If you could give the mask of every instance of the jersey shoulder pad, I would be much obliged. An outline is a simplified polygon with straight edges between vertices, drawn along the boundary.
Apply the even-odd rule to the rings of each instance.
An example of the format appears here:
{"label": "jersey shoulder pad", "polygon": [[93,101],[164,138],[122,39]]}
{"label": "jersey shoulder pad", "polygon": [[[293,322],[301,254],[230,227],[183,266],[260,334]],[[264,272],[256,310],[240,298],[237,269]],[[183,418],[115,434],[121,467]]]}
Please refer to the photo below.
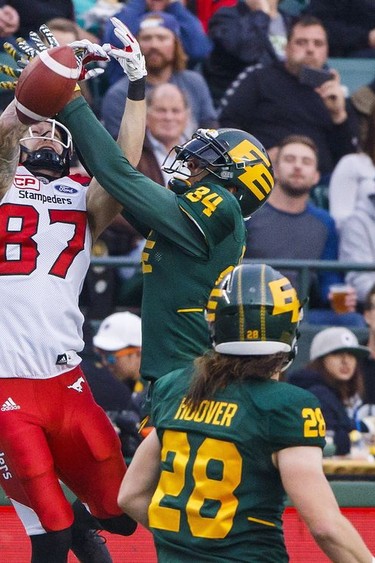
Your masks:
{"label": "jersey shoulder pad", "polygon": [[170,403],[174,401],[177,396],[182,398],[186,393],[192,374],[193,366],[177,369],[159,378],[154,384],[152,392],[152,418],[154,422],[161,419],[167,409],[168,412]]}
{"label": "jersey shoulder pad", "polygon": [[239,220],[243,221],[239,204],[234,196],[226,189],[218,184],[209,182],[196,185],[182,195],[178,197],[178,203],[183,212],[194,222],[203,233],[209,244],[215,245],[222,241],[224,238],[234,231],[236,224]]}
{"label": "jersey shoulder pad", "polygon": [[278,382],[274,386],[270,396],[268,397],[269,411],[269,436],[272,443],[276,446],[275,450],[287,447],[300,446],[315,446],[324,447],[325,443],[325,422],[321,410],[319,400],[313,394],[306,390],[284,382]]}

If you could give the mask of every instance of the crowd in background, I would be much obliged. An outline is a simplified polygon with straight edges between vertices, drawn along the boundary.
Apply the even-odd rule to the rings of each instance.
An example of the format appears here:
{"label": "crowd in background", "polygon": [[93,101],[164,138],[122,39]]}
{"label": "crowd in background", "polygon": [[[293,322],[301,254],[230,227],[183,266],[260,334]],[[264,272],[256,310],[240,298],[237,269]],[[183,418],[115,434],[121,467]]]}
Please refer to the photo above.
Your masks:
{"label": "crowd in background", "polygon": [[[353,94],[341,80],[332,57],[373,58],[375,54],[375,6],[364,0],[183,0],[56,0],[52,2],[8,0],[0,3],[0,40],[13,42],[46,22],[61,44],[84,38],[103,43],[119,44],[109,18],[115,15],[136,35],[146,59],[147,129],[139,170],[159,184],[167,185],[170,176],[161,166],[173,158],[173,147],[186,141],[196,128],[237,127],[255,135],[269,152],[275,169],[276,186],[271,198],[247,223],[248,243],[245,258],[288,258],[366,263],[375,263],[375,73]],[[370,384],[373,359],[363,359],[364,351],[347,328],[333,329],[344,331],[321,335],[330,343],[325,354],[315,352],[316,342],[312,342],[307,386],[306,372],[297,374],[291,381],[315,391],[322,401],[329,428],[336,430],[337,452],[348,453],[349,432],[357,427],[354,415],[360,405],[373,402],[374,384]],[[375,271],[352,271],[345,275],[350,288],[347,297],[347,313],[338,315],[333,311],[330,284],[344,281],[344,273],[323,272],[311,275],[309,323],[370,327],[369,350],[374,358],[373,303]],[[81,299],[88,319],[102,319],[119,307],[138,312],[142,293],[142,280],[135,266],[109,270],[102,268],[92,269],[87,277]],[[84,95],[111,135],[116,138],[124,109],[129,82],[116,61],[111,60],[103,74],[83,86]],[[94,256],[119,255],[132,263],[140,261],[145,239],[120,217],[104,233],[93,249]],[[140,375],[137,367],[123,402],[118,407],[105,403],[106,411],[116,410],[113,423],[135,429],[138,422],[137,407],[133,407],[135,382]],[[347,378],[354,384],[338,385],[340,368],[325,360],[329,356],[349,365]],[[13,94],[4,90],[0,95],[0,110],[4,109]],[[323,187],[326,197],[323,203],[313,199],[317,187]],[[135,437],[132,443],[123,443],[125,454],[130,456],[137,444]],[[104,365],[110,365],[105,347],[97,344]],[[140,341],[118,345],[119,349],[136,345],[136,358],[141,346]],[[75,170],[85,177],[89,175],[77,158]],[[3,51],[2,62],[9,63],[8,55]],[[345,347],[336,343],[347,336]],[[112,370],[117,358],[112,354]]]}

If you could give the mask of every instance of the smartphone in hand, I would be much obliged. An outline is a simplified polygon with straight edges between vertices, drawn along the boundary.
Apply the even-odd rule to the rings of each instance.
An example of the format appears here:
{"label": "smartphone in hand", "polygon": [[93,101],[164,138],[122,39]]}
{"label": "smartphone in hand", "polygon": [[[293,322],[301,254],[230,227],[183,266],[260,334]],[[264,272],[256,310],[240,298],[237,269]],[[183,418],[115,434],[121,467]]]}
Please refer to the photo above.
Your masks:
{"label": "smartphone in hand", "polygon": [[299,77],[300,84],[304,84],[313,88],[316,88],[320,86],[325,82],[332,79],[333,75],[330,70],[322,69],[317,69],[307,66],[303,66],[300,72]]}

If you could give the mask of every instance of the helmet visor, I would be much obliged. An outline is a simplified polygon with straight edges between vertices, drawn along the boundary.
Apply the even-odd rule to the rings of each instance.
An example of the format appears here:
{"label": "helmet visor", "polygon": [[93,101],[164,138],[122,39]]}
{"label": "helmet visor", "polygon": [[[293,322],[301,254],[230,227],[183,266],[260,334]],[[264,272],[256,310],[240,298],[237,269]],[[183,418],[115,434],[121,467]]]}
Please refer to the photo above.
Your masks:
{"label": "helmet visor", "polygon": [[225,154],[225,150],[220,147],[219,143],[214,144],[209,139],[198,136],[181,146],[177,146],[171,151],[175,151],[176,157],[168,166],[167,162],[170,158],[170,152],[162,166],[163,170],[168,173],[178,172],[185,176],[192,176],[186,164],[189,160],[194,159],[197,166],[204,170],[209,166],[214,167],[216,166],[221,167],[228,164]]}

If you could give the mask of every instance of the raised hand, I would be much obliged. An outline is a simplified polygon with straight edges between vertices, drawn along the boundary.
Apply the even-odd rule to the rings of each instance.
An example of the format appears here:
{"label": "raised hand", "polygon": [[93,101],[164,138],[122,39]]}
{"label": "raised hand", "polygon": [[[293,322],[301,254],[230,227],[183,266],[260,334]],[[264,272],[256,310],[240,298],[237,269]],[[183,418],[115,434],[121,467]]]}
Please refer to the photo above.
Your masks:
{"label": "raised hand", "polygon": [[12,78],[15,78],[16,80],[0,81],[0,89],[11,90],[15,90],[17,84],[17,80],[20,76],[23,69],[28,63],[30,59],[23,54],[19,52],[11,43],[5,42],[3,46],[4,50],[16,61],[17,67],[13,67],[8,65],[0,65],[0,72]]}
{"label": "raised hand", "polygon": [[102,46],[105,52],[113,58],[120,64],[130,81],[135,81],[147,75],[144,57],[142,53],[138,42],[127,27],[116,17],[112,17],[111,21],[114,26],[114,33],[124,46],[124,48],[117,48],[107,43]]}
{"label": "raised hand", "polygon": [[[23,54],[23,59],[28,61],[24,66],[34,58],[39,55],[42,51],[59,46],[59,43],[50,30],[45,24],[42,24],[39,29],[39,33],[30,30],[29,37],[32,42],[30,45],[24,38],[20,38],[16,39],[18,48]],[[18,60],[16,64],[19,64]]]}
{"label": "raised hand", "polygon": [[[7,75],[8,76],[17,79],[20,75],[22,71],[21,69],[17,68],[10,67],[9,65],[0,65],[0,72]],[[8,80],[6,81],[0,81],[0,89],[7,90],[15,90],[17,82],[17,80]]]}
{"label": "raised hand", "polygon": [[[5,51],[16,61],[17,68],[6,65],[0,65],[1,72],[13,78],[18,79],[22,71],[27,65],[32,60],[36,57],[43,51],[47,49],[59,46],[58,42],[49,29],[45,24],[42,24],[39,29],[39,34],[33,31],[30,31],[29,36],[31,41],[30,43],[21,37],[16,39],[17,45],[17,49],[11,44],[7,42],[3,45]],[[0,82],[0,89],[16,90],[17,80]]]}
{"label": "raised hand", "polygon": [[78,65],[82,64],[82,69],[78,81],[86,80],[97,77],[104,72],[104,69],[100,67],[86,68],[86,65],[95,62],[102,61],[100,62],[108,61],[109,57],[103,47],[97,44],[93,43],[86,39],[71,42],[69,45],[74,51]]}

